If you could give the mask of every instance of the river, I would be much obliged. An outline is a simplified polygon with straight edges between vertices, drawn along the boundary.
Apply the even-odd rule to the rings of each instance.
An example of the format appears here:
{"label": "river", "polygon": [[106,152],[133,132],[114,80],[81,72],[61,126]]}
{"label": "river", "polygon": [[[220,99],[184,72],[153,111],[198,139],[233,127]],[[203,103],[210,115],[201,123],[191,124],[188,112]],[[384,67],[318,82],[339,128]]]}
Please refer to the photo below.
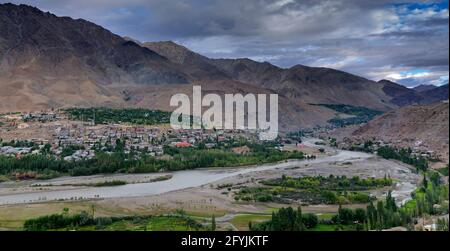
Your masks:
{"label": "river", "polygon": [[[0,195],[0,205],[28,203],[63,200],[86,199],[99,199],[129,197],[138,197],[162,194],[179,190],[201,186],[234,176],[273,169],[281,169],[294,167],[306,163],[310,164],[343,161],[348,161],[354,159],[366,159],[374,156],[367,153],[338,150],[334,150],[336,154],[311,160],[293,160],[271,164],[236,168],[224,168],[204,169],[188,170],[173,172],[171,179],[163,181],[133,184],[128,184],[120,186],[104,187],[81,187],[62,190],[44,191],[38,191]],[[407,182],[399,185],[395,192],[395,197],[400,197],[400,201],[404,202],[407,200],[410,193],[416,186]],[[78,178],[83,179],[83,177]]]}

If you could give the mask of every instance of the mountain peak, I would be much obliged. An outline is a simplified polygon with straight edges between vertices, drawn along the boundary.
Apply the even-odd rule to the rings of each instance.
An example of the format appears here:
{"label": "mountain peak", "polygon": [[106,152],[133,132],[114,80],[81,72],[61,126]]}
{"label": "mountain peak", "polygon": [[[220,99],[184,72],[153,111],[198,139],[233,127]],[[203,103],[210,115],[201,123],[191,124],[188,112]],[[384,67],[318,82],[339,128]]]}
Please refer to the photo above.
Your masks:
{"label": "mountain peak", "polygon": [[37,8],[33,6],[24,4],[20,4],[6,3],[0,3],[0,9],[4,9],[12,11],[13,10],[23,10],[32,11],[38,13],[44,13],[44,12]]}
{"label": "mountain peak", "polygon": [[141,45],[154,51],[167,58],[171,61],[178,64],[182,64],[187,60],[194,57],[204,57],[192,51],[191,51],[187,48],[183,46],[172,41],[161,41],[157,42],[146,42]]}
{"label": "mountain peak", "polygon": [[119,82],[148,83],[171,83],[187,82],[186,78],[165,58],[151,50],[133,42],[128,41],[100,26],[82,19],[75,20],[69,17],[59,17],[49,13],[45,13],[34,7],[26,5],[2,4],[0,8],[0,57],[3,63],[1,70],[7,70],[19,69],[37,77],[44,75],[56,75],[63,78],[68,75],[85,76],[100,80],[105,83]]}
{"label": "mountain peak", "polygon": [[386,79],[382,79],[378,81],[378,83],[387,84],[393,84],[398,85],[398,84],[392,81]]}

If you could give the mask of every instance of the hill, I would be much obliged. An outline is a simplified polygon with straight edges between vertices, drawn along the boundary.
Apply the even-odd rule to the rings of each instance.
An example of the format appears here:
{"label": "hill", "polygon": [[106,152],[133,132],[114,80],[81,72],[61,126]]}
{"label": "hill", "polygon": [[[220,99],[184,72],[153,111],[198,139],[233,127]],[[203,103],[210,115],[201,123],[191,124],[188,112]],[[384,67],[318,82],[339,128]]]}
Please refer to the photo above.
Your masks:
{"label": "hill", "polygon": [[[286,69],[278,67],[266,62],[262,63],[247,59],[210,59],[173,42],[157,42],[141,43],[130,38],[123,38],[89,21],[67,17],[59,17],[27,5],[0,4],[0,112],[29,111],[53,108],[76,107],[139,107],[170,111],[169,101],[172,95],[178,93],[191,94],[193,85],[201,85],[204,93],[217,93],[222,95],[228,93],[274,93],[279,95],[280,128],[284,130],[294,130],[323,125],[336,116],[336,111],[316,104],[350,105],[357,107],[365,107],[379,111],[388,111],[402,105],[402,102],[394,102],[396,97],[386,83],[373,81],[338,70],[299,65]],[[403,88],[395,83],[395,88]]]}
{"label": "hill", "polygon": [[355,137],[366,138],[373,137],[391,142],[401,142],[406,146],[412,147],[417,146],[428,146],[425,148],[438,152],[448,163],[449,149],[449,105],[448,101],[425,105],[413,105],[390,111],[374,119],[365,125],[360,127],[351,134]]}

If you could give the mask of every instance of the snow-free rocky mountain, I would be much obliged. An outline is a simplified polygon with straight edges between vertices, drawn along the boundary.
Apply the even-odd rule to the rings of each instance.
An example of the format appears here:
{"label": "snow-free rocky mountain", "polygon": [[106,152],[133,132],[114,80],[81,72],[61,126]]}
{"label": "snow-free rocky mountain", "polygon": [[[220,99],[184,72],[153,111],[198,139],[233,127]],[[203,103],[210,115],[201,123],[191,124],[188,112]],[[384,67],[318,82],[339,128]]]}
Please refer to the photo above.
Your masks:
{"label": "snow-free rocky mountain", "polygon": [[119,36],[98,25],[85,20],[60,17],[27,5],[0,4],[0,112],[27,111],[52,108],[101,106],[116,107],[143,107],[151,109],[173,110],[169,105],[170,97],[176,93],[192,93],[192,85],[201,85],[204,93],[279,93],[280,127],[285,130],[292,130],[326,124],[329,119],[334,117],[336,112],[327,108],[312,104],[345,104],[370,108],[382,111],[388,111],[399,107],[416,103],[429,103],[448,98],[448,84],[443,94],[436,88],[419,91],[407,88],[389,81],[376,82],[338,70],[298,65],[288,69],[281,68],[266,62],[262,63],[246,59],[210,59],[172,42],[155,42],[143,43]]}

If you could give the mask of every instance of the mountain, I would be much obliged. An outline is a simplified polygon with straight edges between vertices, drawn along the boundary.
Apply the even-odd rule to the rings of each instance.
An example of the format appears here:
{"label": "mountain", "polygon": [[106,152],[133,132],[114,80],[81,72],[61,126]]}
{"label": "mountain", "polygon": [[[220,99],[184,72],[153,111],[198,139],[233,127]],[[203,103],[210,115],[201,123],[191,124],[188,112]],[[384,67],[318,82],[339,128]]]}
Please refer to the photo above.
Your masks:
{"label": "mountain", "polygon": [[[205,93],[217,93],[222,95],[228,93],[275,93],[271,90],[250,85],[233,80],[215,67],[207,64],[180,65],[169,60],[165,57],[134,41],[120,37],[101,27],[85,20],[57,16],[26,5],[0,4],[0,112],[27,111],[52,108],[101,106],[116,107],[145,107],[151,109],[172,110],[168,103],[172,95],[180,92],[188,94],[192,93],[192,85],[201,85]],[[280,127],[287,130],[313,126],[319,124],[326,124],[327,119],[333,115],[333,111],[323,108],[311,106],[305,103],[289,100],[280,96]]]}
{"label": "mountain", "polygon": [[418,91],[416,92],[421,92],[430,90],[436,88],[436,86],[434,85],[428,85],[423,84],[419,85],[413,88],[413,90]]}
{"label": "mountain", "polygon": [[381,80],[378,82],[384,85],[383,89],[386,94],[391,97],[390,102],[400,107],[409,105],[414,104],[418,104],[422,102],[423,98],[418,92],[396,83],[388,80]]}
{"label": "mountain", "polygon": [[0,4],[0,112],[21,111],[79,106],[84,107],[98,106],[119,107],[143,107],[151,109],[172,110],[168,103],[172,95],[178,93],[191,94],[193,85],[201,85],[204,93],[217,93],[221,95],[229,93],[273,93],[279,95],[280,129],[285,130],[293,130],[327,124],[328,120],[336,116],[336,112],[328,108],[312,104],[343,104],[366,107],[382,111],[388,111],[409,102],[395,102],[399,94],[411,95],[400,85],[373,81],[338,70],[299,65],[286,69],[278,67],[266,62],[262,63],[247,59],[210,59],[170,41],[142,43],[136,40],[121,37],[89,21],[67,17],[58,17],[27,5]]}
{"label": "mountain", "polygon": [[38,109],[63,106],[122,105],[123,101],[121,95],[108,86],[120,84],[159,84],[163,83],[184,84],[189,83],[189,77],[176,67],[179,67],[157,53],[124,39],[93,23],[79,19],[75,20],[68,17],[58,17],[52,14],[43,12],[36,8],[24,5],[0,4],[0,96],[2,101],[0,105],[0,111]]}
{"label": "mountain", "polygon": [[198,79],[230,79],[228,75],[220,69],[211,63],[213,60],[201,55],[191,51],[185,47],[177,44],[171,41],[166,41],[164,42],[151,42],[141,43],[142,46],[149,49],[154,51],[167,58],[172,62],[176,64],[181,65],[185,71],[190,72],[188,73]]}
{"label": "mountain", "polygon": [[386,113],[374,119],[356,130],[352,134],[353,137],[367,138],[375,137],[386,141],[395,142],[402,142],[407,146],[412,147],[418,144],[426,145],[428,149],[436,151],[448,162],[449,150],[449,105],[448,101],[425,105],[413,105],[393,110]]}
{"label": "mountain", "polygon": [[43,12],[36,8],[22,5],[4,4],[0,9],[1,27],[0,25],[1,41],[2,73],[10,75],[14,73],[21,73],[58,76],[64,76],[73,72],[74,65],[76,71],[86,73],[97,81],[107,84],[114,82],[129,82],[141,84],[176,83],[189,83],[188,77],[173,64],[165,58],[158,54],[131,41],[126,40],[97,25],[81,19],[76,20],[66,17],[58,17],[52,14]]}
{"label": "mountain", "polygon": [[332,69],[324,68],[310,67],[299,65],[286,69],[275,66],[267,62],[260,63],[249,59],[210,59],[196,53],[190,51],[184,47],[169,41],[162,42],[144,43],[143,45],[152,50],[166,57],[173,62],[188,66],[196,65],[203,68],[208,67],[216,71],[218,70],[233,80],[252,85],[269,89],[281,94],[292,100],[300,100],[306,103],[322,103],[345,104],[368,107],[385,111],[397,106],[388,102],[389,98],[382,89],[383,85],[348,73]]}
{"label": "mountain", "polygon": [[400,107],[415,104],[430,104],[444,100],[448,100],[449,93],[448,88],[448,84],[438,87],[431,85],[423,85],[416,88],[411,89],[388,80],[380,80],[379,83],[385,84],[383,89],[386,94],[392,97],[390,102]]}
{"label": "mountain", "polygon": [[441,86],[431,89],[420,92],[420,93],[424,98],[424,99],[423,103],[427,104],[449,99],[449,85],[447,84],[442,86]]}

